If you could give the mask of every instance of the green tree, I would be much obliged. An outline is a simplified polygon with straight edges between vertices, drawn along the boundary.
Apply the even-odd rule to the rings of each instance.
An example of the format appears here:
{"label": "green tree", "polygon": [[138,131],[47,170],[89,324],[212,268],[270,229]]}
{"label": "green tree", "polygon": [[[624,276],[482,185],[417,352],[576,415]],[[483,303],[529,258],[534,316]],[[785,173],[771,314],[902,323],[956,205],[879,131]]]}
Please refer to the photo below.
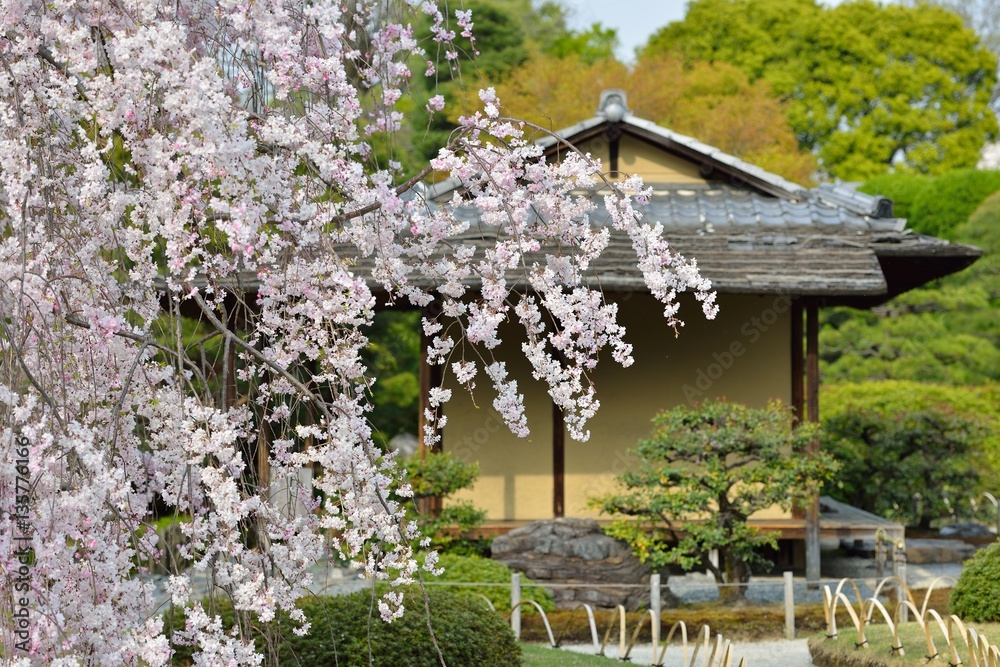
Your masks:
{"label": "green tree", "polygon": [[[911,381],[887,380],[824,385],[821,394],[821,416],[823,423],[844,419],[844,415],[872,412],[884,416],[887,422],[899,415],[928,413],[950,417],[982,426],[982,439],[976,449],[979,457],[977,462],[985,479],[993,479],[1000,470],[1000,384],[990,383],[977,386],[953,386]],[[832,495],[844,492],[842,486],[829,489]],[[965,495],[970,497],[975,490],[970,488]],[[839,496],[850,502],[848,496]]]}
{"label": "green tree", "polygon": [[788,119],[802,147],[817,153],[822,168],[831,175],[848,180],[867,178],[894,168],[933,174],[976,164],[981,146],[997,134],[997,120],[988,106],[996,77],[996,58],[955,13],[926,4],[911,7],[860,0],[826,8],[815,0],[693,0],[684,20],[666,26],[652,36],[642,52],[647,55],[676,51],[689,61],[728,62],[740,68],[754,81],[763,78],[786,104]]}
{"label": "green tree", "polygon": [[420,313],[416,311],[404,311],[384,310],[376,314],[373,325],[367,332],[371,344],[364,350],[364,359],[367,365],[379,379],[372,387],[371,394],[373,409],[368,417],[385,442],[400,433],[417,434],[419,405]]}
{"label": "green tree", "polygon": [[[801,151],[778,103],[765,82],[751,83],[743,72],[728,64],[695,63],[687,67],[678,58],[668,55],[642,59],[633,69],[613,59],[598,60],[589,65],[581,63],[579,59],[539,55],[494,84],[501,101],[510,114],[555,130],[570,126],[591,114],[597,105],[597,91],[609,87],[624,88],[628,94],[628,102],[634,113],[678,132],[691,135],[704,142],[800,183],[811,181],[817,169],[814,157]],[[476,101],[471,90],[467,95],[467,107]]]}
{"label": "green tree", "polygon": [[[411,456],[403,463],[412,489],[414,502],[434,497],[445,500],[458,491],[472,486],[480,474],[479,463],[463,461],[446,452],[423,452]],[[482,553],[488,546],[488,542],[470,538],[468,534],[485,521],[487,512],[475,508],[470,501],[451,501],[438,511],[414,516],[422,535],[430,539],[432,548],[448,552],[465,555]]]}
{"label": "green tree", "polygon": [[980,247],[986,254],[966,270],[919,289],[912,290],[869,312],[838,308],[825,312],[820,337],[823,382],[828,383],[894,379],[961,385],[1000,381],[1000,332],[996,325],[996,313],[1000,307],[1000,192],[989,196],[968,219],[958,224],[951,211],[964,215],[993,188],[1000,187],[1000,173],[964,171],[935,178],[920,177],[920,187],[909,189],[913,177],[884,176],[865,185],[864,189],[889,196],[902,192],[909,208],[918,208],[914,200],[926,203],[912,218],[918,231],[940,228],[950,239]]}
{"label": "green tree", "polygon": [[[687,570],[700,566],[709,568],[719,585],[748,583],[752,569],[769,566],[755,551],[764,546],[777,546],[775,533],[760,533],[746,522],[753,513],[777,505],[787,509],[793,500],[811,496],[833,474],[837,465],[827,453],[802,454],[818,434],[814,424],[795,425],[791,410],[774,401],[762,410],[723,402],[707,402],[694,409],[683,406],[659,413],[653,420],[654,428],[650,438],[638,444],[639,469],[617,477],[622,490],[589,500],[592,507],[620,518],[606,529],[608,534],[628,542],[637,556],[657,569],[676,564]],[[720,588],[720,598],[737,603],[745,598],[744,586]],[[706,556],[713,548],[719,551],[719,566],[713,565]]]}
{"label": "green tree", "polygon": [[587,30],[579,31],[568,31],[552,40],[543,50],[547,54],[562,58],[574,58],[588,65],[603,60],[609,60],[614,58],[614,51],[618,44],[617,30],[603,27],[600,23],[594,23]]}
{"label": "green tree", "polygon": [[831,495],[854,506],[925,530],[931,528],[931,521],[949,516],[954,510],[971,514],[971,505],[965,501],[975,496],[985,463],[985,453],[981,451],[986,429],[981,421],[959,416],[947,408],[916,410],[888,411],[857,406],[824,419],[823,447],[843,464]]}

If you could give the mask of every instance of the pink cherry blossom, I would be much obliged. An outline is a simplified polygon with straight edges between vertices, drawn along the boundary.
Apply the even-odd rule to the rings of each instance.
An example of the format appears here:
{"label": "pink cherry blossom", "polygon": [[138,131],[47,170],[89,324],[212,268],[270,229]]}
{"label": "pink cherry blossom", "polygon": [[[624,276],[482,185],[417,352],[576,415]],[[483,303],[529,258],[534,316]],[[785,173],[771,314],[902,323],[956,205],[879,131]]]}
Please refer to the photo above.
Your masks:
{"label": "pink cherry blossom", "polygon": [[[18,477],[30,477],[30,652],[16,654],[17,665],[165,665],[171,656],[146,571],[166,557],[152,527],[154,498],[188,518],[177,555],[188,568],[173,572],[168,587],[173,604],[187,607],[187,627],[175,638],[196,645],[196,665],[258,665],[262,660],[250,638],[229,632],[200,600],[192,576],[206,572],[244,618],[265,622],[284,609],[307,628],[295,602],[312,586],[310,568],[338,553],[368,577],[401,587],[417,577],[416,530],[388,491],[399,474],[395,459],[378,451],[367,416],[373,376],[360,357],[375,308],[441,306],[423,319],[429,358],[471,391],[480,368],[493,388],[493,405],[515,434],[528,435],[522,390],[501,355],[500,325],[519,324],[534,377],[545,384],[575,438],[586,439],[586,424],[600,405],[590,377],[603,348],[622,366],[633,362],[617,310],[589,280],[588,268],[608,245],[609,229],[589,217],[601,167],[582,155],[549,164],[490,89],[481,93],[482,110],[462,119],[450,142],[428,166],[460,181],[464,196],[430,205],[393,156],[383,162],[373,136],[400,131],[413,62],[425,63],[428,77],[458,54],[455,35],[472,36],[473,15],[461,10],[450,17],[433,3],[338,2],[212,0],[48,3],[37,0],[0,2],[0,286],[0,563],[5,583],[20,565],[12,538],[23,532],[12,516]],[[680,326],[677,296],[689,290],[714,317],[714,295],[695,265],[672,252],[658,223],[644,221],[635,206],[649,196],[640,181],[631,179],[607,191],[612,227],[632,239],[638,269],[672,325]],[[301,468],[320,472],[294,494],[308,511],[292,518],[271,502],[255,456],[267,452],[270,479],[299,484]],[[388,622],[403,613],[401,595],[391,591],[376,606]],[[414,11],[431,19],[427,45],[413,35]],[[433,444],[444,418],[429,409],[424,442]],[[441,408],[453,392],[435,387],[428,404]],[[16,462],[23,441],[30,442],[26,465]],[[443,109],[444,97],[436,93],[427,108]],[[473,229],[496,232],[470,243]],[[0,643],[15,645],[4,625]]]}

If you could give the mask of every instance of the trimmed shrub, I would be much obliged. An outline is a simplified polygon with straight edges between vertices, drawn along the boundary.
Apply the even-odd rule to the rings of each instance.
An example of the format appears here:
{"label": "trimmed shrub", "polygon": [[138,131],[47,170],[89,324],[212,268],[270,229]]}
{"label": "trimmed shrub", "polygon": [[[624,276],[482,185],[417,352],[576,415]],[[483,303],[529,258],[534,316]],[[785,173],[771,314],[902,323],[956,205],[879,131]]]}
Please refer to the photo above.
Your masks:
{"label": "trimmed shrub", "polygon": [[[376,666],[439,667],[440,661],[428,631],[425,602],[420,590],[414,587],[405,592],[404,602],[406,611],[401,618],[389,624],[380,620],[377,605],[378,599],[370,590],[342,596],[302,599],[300,605],[312,627],[307,635],[301,637],[292,633],[296,625],[284,613],[265,628],[253,628],[258,650],[264,651],[275,665],[362,667]],[[428,589],[427,602],[430,609],[430,623],[446,664],[492,667],[519,667],[521,650],[501,615],[490,611],[484,601],[465,593],[439,589]],[[165,618],[165,631],[184,628],[183,611],[175,610]],[[192,647],[175,645],[177,651],[172,662],[176,665],[191,665]],[[223,603],[216,607],[225,627],[232,627],[234,617],[231,606]],[[268,648],[266,637],[277,637]]]}
{"label": "trimmed shrub", "polygon": [[949,172],[937,177],[906,173],[886,174],[872,178],[858,188],[861,192],[891,198],[894,203],[894,216],[908,219],[909,226],[918,232],[954,240],[956,228],[967,220],[970,216],[989,195],[1000,190],[1000,170],[989,170],[963,169]]}
{"label": "trimmed shrub", "polygon": [[894,205],[893,212],[895,217],[911,219],[914,202],[920,193],[929,188],[934,179],[928,176],[908,173],[893,173],[875,176],[858,187],[859,191],[870,194],[891,199]]}
{"label": "trimmed shrub", "polygon": [[1000,541],[977,552],[972,558],[965,562],[963,570],[951,594],[950,603],[951,611],[965,621],[972,622],[1000,622]]}
{"label": "trimmed shrub", "polygon": [[[470,582],[490,584],[510,584],[512,571],[506,564],[476,556],[464,556],[445,553],[440,558],[438,565],[444,569],[444,573],[438,577],[425,577],[429,580],[456,582]],[[484,595],[491,602],[496,610],[504,613],[510,610],[510,588],[498,586],[484,586],[482,587],[461,587],[464,592]],[[522,575],[522,600],[534,600],[547,612],[556,609],[551,595],[546,589],[532,585],[530,580]],[[530,605],[522,605],[523,613],[534,613],[534,608]]]}
{"label": "trimmed shrub", "polygon": [[985,431],[982,421],[955,415],[952,410],[904,410],[890,413],[871,408],[855,408],[824,419],[823,448],[841,461],[841,471],[829,492],[834,498],[889,519],[928,529],[934,520],[948,516],[953,511],[971,515],[972,507],[964,502],[966,494],[974,495],[983,470],[982,443]]}
{"label": "trimmed shrub", "polygon": [[958,226],[965,222],[989,195],[1000,190],[1000,171],[988,171],[967,169],[949,172],[934,178],[929,187],[922,190],[914,200],[911,211],[910,226],[919,232],[953,240]]}

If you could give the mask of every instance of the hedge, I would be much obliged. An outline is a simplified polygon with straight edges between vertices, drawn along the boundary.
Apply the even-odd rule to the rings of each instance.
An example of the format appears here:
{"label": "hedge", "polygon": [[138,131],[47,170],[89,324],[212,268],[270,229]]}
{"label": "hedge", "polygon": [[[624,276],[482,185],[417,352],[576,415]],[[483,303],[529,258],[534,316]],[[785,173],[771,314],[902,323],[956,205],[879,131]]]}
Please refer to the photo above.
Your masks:
{"label": "hedge", "polygon": [[[378,666],[439,667],[440,659],[428,633],[424,596],[416,587],[406,590],[404,600],[406,611],[400,619],[388,624],[379,619],[377,601],[370,590],[341,596],[302,599],[299,604],[311,625],[310,633],[301,637],[292,632],[296,625],[283,613],[275,622],[253,629],[258,650],[263,652],[276,665],[360,667]],[[510,629],[499,614],[491,611],[482,599],[461,592],[428,588],[427,597],[434,636],[448,665],[480,665],[484,667],[519,667],[520,649]],[[169,634],[184,627],[184,613],[181,608],[165,614],[165,631]],[[190,665],[194,648],[173,643],[176,652],[173,658],[173,665]],[[216,603],[215,612],[222,618],[223,626],[229,628],[234,624],[233,609],[227,602]],[[269,644],[267,637],[275,638]]]}

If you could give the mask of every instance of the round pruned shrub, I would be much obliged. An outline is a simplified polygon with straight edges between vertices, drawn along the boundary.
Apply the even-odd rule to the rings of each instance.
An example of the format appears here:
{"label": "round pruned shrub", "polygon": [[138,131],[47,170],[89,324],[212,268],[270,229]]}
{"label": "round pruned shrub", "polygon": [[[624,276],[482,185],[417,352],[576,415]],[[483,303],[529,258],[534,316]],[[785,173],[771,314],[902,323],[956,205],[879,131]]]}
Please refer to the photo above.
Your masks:
{"label": "round pruned shrub", "polygon": [[[438,566],[444,570],[442,574],[436,577],[426,577],[427,581],[459,582],[489,584],[510,584],[512,571],[506,564],[486,558],[475,556],[465,556],[445,553],[440,556]],[[510,588],[505,586],[462,586],[461,591],[485,596],[498,612],[510,612]],[[547,612],[554,611],[556,607],[552,596],[548,590],[532,584],[531,580],[522,575],[521,600],[531,600],[537,603]],[[526,604],[521,607],[524,614],[536,613],[533,606]]]}
{"label": "round pruned shrub", "polygon": [[[465,593],[440,588],[428,589],[426,602],[419,588],[411,587],[405,591],[404,603],[406,611],[402,617],[388,624],[379,618],[378,597],[369,590],[341,596],[306,598],[299,603],[311,627],[306,636],[298,636],[292,631],[298,626],[284,614],[266,628],[254,628],[258,648],[275,664],[308,667],[335,665],[342,667],[399,667],[439,667],[441,662],[428,630],[427,610],[429,606],[431,627],[446,664],[491,667],[518,667],[520,663],[520,648],[502,616],[490,610],[483,599]],[[169,633],[184,628],[183,612],[177,611],[166,615],[165,630]],[[192,647],[175,645],[174,665],[191,665]],[[217,610],[227,628],[233,624],[232,608]]]}
{"label": "round pruned shrub", "polygon": [[965,621],[974,622],[1000,622],[1000,541],[979,551],[964,564],[963,570],[951,594],[950,603],[951,611]]}

